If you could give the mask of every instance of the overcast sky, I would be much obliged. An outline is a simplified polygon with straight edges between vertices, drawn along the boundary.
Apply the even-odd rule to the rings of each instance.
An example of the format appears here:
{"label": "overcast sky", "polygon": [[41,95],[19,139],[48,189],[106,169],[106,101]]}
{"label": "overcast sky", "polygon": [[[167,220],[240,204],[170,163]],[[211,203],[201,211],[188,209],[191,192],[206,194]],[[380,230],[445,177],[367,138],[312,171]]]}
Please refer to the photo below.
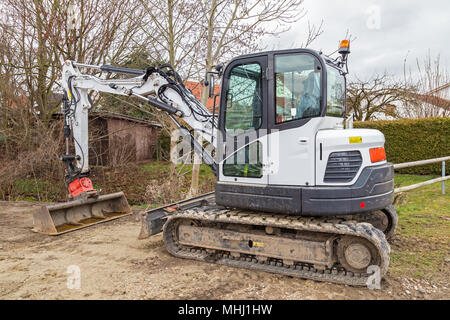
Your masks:
{"label": "overcast sky", "polygon": [[329,0],[304,0],[305,7],[308,12],[307,17],[296,23],[291,30],[275,38],[266,39],[269,49],[279,48],[284,49],[298,47],[305,39],[305,32],[308,20],[317,25],[323,20],[323,33],[320,38],[309,47],[320,50],[327,54],[337,50],[339,40],[343,39],[348,29],[353,37],[357,38],[351,45],[351,54],[349,58],[350,77],[368,78],[374,74],[386,72],[399,76],[403,75],[403,62],[407,56],[407,64],[415,72],[416,58],[423,60],[430,49],[432,57],[441,56],[441,63],[449,69],[450,29],[450,0],[347,0],[343,1]]}

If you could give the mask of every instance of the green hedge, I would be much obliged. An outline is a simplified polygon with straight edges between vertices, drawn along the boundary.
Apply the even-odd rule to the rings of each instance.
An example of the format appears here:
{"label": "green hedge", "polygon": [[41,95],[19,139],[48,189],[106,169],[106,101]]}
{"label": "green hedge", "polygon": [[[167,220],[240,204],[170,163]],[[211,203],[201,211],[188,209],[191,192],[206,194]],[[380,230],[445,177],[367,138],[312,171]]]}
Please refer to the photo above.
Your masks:
{"label": "green hedge", "polygon": [[[390,121],[354,122],[354,128],[365,128],[376,129],[380,131],[385,135],[386,141],[385,145],[388,161],[395,164],[414,161],[450,156],[450,118],[435,118],[431,119],[409,119]],[[421,174],[435,174],[440,175],[442,171],[442,163],[401,169],[400,173]],[[450,162],[446,162],[446,175],[449,172]]]}

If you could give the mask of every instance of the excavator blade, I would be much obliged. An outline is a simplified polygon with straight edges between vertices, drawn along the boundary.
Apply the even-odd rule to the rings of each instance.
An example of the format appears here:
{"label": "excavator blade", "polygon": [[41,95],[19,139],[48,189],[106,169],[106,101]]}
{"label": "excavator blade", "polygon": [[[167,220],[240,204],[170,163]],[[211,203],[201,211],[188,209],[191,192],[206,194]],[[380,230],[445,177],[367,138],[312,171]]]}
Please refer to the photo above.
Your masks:
{"label": "excavator blade", "polygon": [[81,199],[53,205],[43,206],[40,211],[35,212],[33,217],[34,221],[34,227],[32,231],[49,235],[58,235],[87,227],[93,225],[113,220],[125,216],[130,215],[132,211],[123,192],[108,194],[90,198],[85,200]]}
{"label": "excavator blade", "polygon": [[195,197],[191,198],[175,203],[167,205],[154,209],[140,213],[141,227],[140,233],[138,237],[139,240],[145,239],[162,232],[164,224],[166,223],[167,219],[170,214],[179,210],[201,206],[206,204],[209,202],[214,201],[215,197],[215,192],[211,192]]}

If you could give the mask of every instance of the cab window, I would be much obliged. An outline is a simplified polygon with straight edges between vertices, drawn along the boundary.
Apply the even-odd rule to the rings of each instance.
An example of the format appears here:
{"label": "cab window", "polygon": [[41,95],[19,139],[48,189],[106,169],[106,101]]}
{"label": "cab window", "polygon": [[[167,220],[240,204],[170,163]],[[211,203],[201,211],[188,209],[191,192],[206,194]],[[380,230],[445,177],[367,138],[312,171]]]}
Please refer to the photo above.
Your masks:
{"label": "cab window", "polygon": [[252,129],[256,130],[262,125],[262,77],[261,66],[255,62],[250,64],[235,66],[231,71],[226,99],[225,124],[225,128],[228,134],[238,134]]}
{"label": "cab window", "polygon": [[321,112],[320,108],[321,94],[321,69],[318,59],[309,54],[295,54],[293,55],[279,55],[275,57],[275,88],[276,96],[275,107],[276,123],[278,124],[299,119],[319,116]]}
{"label": "cab window", "polygon": [[327,66],[327,116],[339,117],[343,117],[345,113],[345,79],[343,75],[339,71],[339,70],[331,66]]}
{"label": "cab window", "polygon": [[253,178],[260,178],[263,176],[262,153],[262,147],[261,142],[258,141],[246,146],[237,152],[225,161],[223,165],[223,174],[226,176],[236,177]]}

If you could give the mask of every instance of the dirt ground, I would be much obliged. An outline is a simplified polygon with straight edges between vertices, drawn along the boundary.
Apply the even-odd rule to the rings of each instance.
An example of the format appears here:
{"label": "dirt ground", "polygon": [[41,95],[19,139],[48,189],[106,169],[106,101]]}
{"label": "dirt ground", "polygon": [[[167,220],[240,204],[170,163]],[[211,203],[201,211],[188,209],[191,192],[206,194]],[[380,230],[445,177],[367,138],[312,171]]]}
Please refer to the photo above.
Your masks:
{"label": "dirt ground", "polygon": [[[136,214],[111,222],[102,224],[56,237],[51,237],[38,234],[32,232],[32,211],[40,207],[40,203],[20,202],[0,202],[0,299],[262,299],[450,299],[450,283],[446,279],[433,282],[429,280],[407,277],[397,277],[389,273],[383,282],[381,290],[372,290],[312,281],[186,260],[173,257],[165,250],[162,236],[158,235],[146,240],[136,240],[141,226]],[[70,266],[78,266],[81,273],[80,289],[68,289],[67,282],[71,274],[67,273]]]}

